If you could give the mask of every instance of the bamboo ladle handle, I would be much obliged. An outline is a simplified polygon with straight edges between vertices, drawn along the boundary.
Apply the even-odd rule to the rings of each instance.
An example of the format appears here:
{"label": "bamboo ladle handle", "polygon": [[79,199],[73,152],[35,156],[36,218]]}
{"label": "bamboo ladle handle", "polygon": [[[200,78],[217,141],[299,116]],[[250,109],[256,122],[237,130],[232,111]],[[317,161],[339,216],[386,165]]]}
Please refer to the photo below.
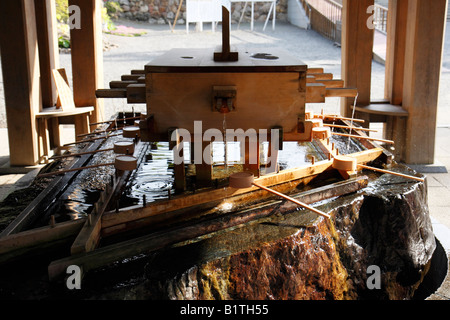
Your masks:
{"label": "bamboo ladle handle", "polygon": [[379,172],[393,175],[397,176],[414,180],[422,182],[426,181],[425,180],[424,178],[421,178],[409,175],[399,173],[391,171],[381,169],[363,165],[358,164],[357,166],[362,168]]}
{"label": "bamboo ladle handle", "polygon": [[69,169],[61,170],[47,173],[41,174],[40,174],[36,177],[40,178],[44,177],[48,177],[52,176],[66,173],[76,171],[87,169],[100,167],[102,166],[115,165],[115,163],[107,163],[103,164],[100,164],[87,166]]}
{"label": "bamboo ladle handle", "polygon": [[68,157],[72,157],[84,155],[89,154],[94,154],[94,153],[110,151],[114,150],[114,148],[109,148],[107,149],[103,149],[91,151],[76,153],[64,155],[58,156],[54,156],[50,158],[51,160],[67,158]]}
{"label": "bamboo ladle handle", "polygon": [[276,191],[260,185],[254,182],[254,178],[253,174],[244,172],[240,172],[231,175],[229,181],[230,187],[241,189],[242,188],[248,188],[252,186],[252,185],[264,190],[281,197],[298,205],[329,219],[331,218],[329,215],[306,204],[283,194]]}
{"label": "bamboo ladle handle", "polygon": [[37,177],[47,177],[55,175],[62,174],[69,172],[77,171],[86,169],[95,168],[103,166],[107,166],[112,165],[114,166],[116,170],[126,171],[129,170],[133,170],[137,168],[137,158],[133,156],[127,155],[121,155],[116,157],[114,162],[110,163],[99,164],[81,167],[51,172],[38,175]]}
{"label": "bamboo ladle handle", "polygon": [[257,187],[269,192],[270,192],[283,198],[294,203],[311,211],[326,218],[331,219],[330,215],[329,215],[306,204],[276,191],[260,185],[253,182],[252,184]]}
{"label": "bamboo ladle handle", "polygon": [[333,132],[330,134],[334,135],[346,137],[361,139],[369,140],[374,141],[390,144],[395,144],[395,142],[391,140],[381,139],[374,138],[362,136],[347,134],[345,134]]}

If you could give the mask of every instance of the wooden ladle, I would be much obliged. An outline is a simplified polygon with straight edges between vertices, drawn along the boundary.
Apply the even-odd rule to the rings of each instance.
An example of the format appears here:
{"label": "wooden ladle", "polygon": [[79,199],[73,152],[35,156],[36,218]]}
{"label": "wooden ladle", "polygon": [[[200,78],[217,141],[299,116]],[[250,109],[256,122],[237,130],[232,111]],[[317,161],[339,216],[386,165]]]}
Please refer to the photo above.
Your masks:
{"label": "wooden ladle", "polygon": [[240,172],[230,175],[229,180],[229,186],[233,188],[241,189],[246,188],[250,188],[252,185],[274,194],[283,198],[311,211],[329,219],[331,218],[329,215],[306,204],[283,194],[276,191],[260,185],[254,182],[254,174],[244,172]]}
{"label": "wooden ladle", "polygon": [[78,156],[89,154],[100,153],[98,152],[114,151],[114,153],[119,154],[133,154],[134,152],[134,144],[133,142],[125,141],[116,141],[113,148],[102,149],[98,150],[83,152],[64,155],[51,157],[52,160]]}
{"label": "wooden ladle", "polygon": [[333,162],[333,168],[338,170],[349,171],[355,171],[359,168],[370,170],[382,173],[389,174],[401,177],[418,181],[422,182],[426,179],[422,178],[413,176],[399,173],[387,170],[377,168],[369,166],[358,164],[356,159],[349,156],[339,155],[334,157]]}
{"label": "wooden ladle", "polygon": [[84,170],[84,169],[97,168],[97,167],[113,165],[116,170],[126,171],[129,170],[133,170],[137,168],[137,160],[134,156],[126,155],[120,155],[116,157],[114,162],[110,163],[99,164],[81,167],[63,170],[57,171],[41,174],[37,176],[38,178],[45,177],[62,174],[69,172]]}

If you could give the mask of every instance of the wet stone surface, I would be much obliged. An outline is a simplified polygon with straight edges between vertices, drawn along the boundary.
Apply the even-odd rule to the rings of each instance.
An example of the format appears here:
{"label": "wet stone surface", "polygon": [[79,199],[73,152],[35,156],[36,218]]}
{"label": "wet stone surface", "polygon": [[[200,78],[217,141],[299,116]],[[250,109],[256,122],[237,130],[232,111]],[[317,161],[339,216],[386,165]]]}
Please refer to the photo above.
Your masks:
{"label": "wet stone surface", "polygon": [[[301,209],[274,215],[268,218],[227,230],[154,253],[143,259],[140,283],[117,289],[114,297],[129,297],[131,289],[133,298],[160,299],[319,299],[330,300],[353,299],[412,299],[415,291],[428,270],[429,263],[436,246],[427,207],[426,189],[424,184],[388,175],[383,175],[370,183],[368,187],[356,193],[317,204],[317,208],[331,214],[332,222]],[[373,264],[381,269],[380,289],[372,290],[367,287],[368,275],[367,270]],[[397,166],[393,170],[411,174],[408,168]]]}

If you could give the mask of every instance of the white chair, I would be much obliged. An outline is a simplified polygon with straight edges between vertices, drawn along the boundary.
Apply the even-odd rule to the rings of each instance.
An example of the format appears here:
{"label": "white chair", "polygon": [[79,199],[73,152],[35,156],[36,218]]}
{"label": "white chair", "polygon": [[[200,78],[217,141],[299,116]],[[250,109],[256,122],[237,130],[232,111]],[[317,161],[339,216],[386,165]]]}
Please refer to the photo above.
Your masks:
{"label": "white chair", "polygon": [[211,22],[212,26],[212,31],[215,32],[215,26],[217,22],[222,20],[221,2],[216,0],[186,0],[186,32],[189,33],[189,23],[197,23],[199,27],[199,31],[203,31],[203,22]]}

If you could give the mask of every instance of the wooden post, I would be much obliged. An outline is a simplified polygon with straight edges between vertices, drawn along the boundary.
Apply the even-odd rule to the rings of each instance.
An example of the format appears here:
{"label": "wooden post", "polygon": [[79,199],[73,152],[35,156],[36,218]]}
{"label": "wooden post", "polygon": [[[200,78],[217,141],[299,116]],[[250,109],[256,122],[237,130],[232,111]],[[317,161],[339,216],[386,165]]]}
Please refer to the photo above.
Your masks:
{"label": "wooden post", "polygon": [[[374,0],[343,0],[342,25],[342,77],[346,87],[354,87],[358,89],[358,105],[364,106],[370,104],[371,82],[371,74],[372,62],[374,29],[368,27],[368,22],[372,14],[368,8],[374,4]],[[341,98],[341,114],[346,117],[351,116],[352,112],[350,107],[354,102],[354,98]],[[357,116],[361,118],[362,114]]]}
{"label": "wooden post", "polygon": [[17,166],[35,165],[39,161],[37,130],[35,115],[40,111],[42,104],[40,94],[38,42],[37,41],[35,11],[34,1],[24,0],[16,0],[14,1],[0,1],[0,41],[5,100],[10,153],[10,165]]}
{"label": "wooden post", "polygon": [[407,164],[432,164],[434,160],[437,109],[438,105],[439,83],[442,63],[443,47],[443,39],[446,22],[447,0],[435,0],[432,5],[427,0],[409,0],[408,7],[404,80],[403,97],[403,108],[409,112],[406,128],[405,154],[404,159]]}
{"label": "wooden post", "polygon": [[36,26],[39,48],[40,74],[40,79],[42,98],[42,103],[43,107],[52,107],[56,104],[57,98],[57,93],[55,84],[52,78],[52,70],[60,68],[59,67],[58,55],[59,56],[57,39],[56,16],[56,8],[55,1],[49,0],[34,0],[36,12]]}
{"label": "wooden post", "polygon": [[401,105],[403,98],[403,82],[405,63],[405,50],[407,26],[407,22],[408,0],[391,0],[389,3],[387,30],[387,43],[386,58],[385,81],[385,97],[392,105]]}
{"label": "wooden post", "polygon": [[[55,106],[58,97],[55,82],[53,81],[52,70],[59,68],[59,56],[57,36],[56,17],[56,8],[55,1],[51,0],[34,0],[36,13],[36,26],[39,50],[40,72],[40,81],[43,107],[51,107]],[[60,146],[60,135],[58,119],[53,117],[48,125],[49,139],[50,144],[47,148],[54,148]],[[43,141],[43,145],[48,143]],[[44,122],[48,120],[42,119]]]}
{"label": "wooden post", "polygon": [[[186,189],[186,178],[184,161],[180,161],[182,162],[178,164],[174,162],[174,180],[175,190],[178,192],[184,192]],[[173,149],[174,155],[174,161],[177,155],[182,159],[184,159],[184,153],[183,142],[179,133],[178,129],[175,128],[169,132],[169,139],[171,138],[172,132],[176,132],[176,141],[174,141],[174,145]]]}
{"label": "wooden post", "polygon": [[[403,99],[403,84],[405,65],[405,52],[407,24],[408,0],[390,0],[389,5],[387,31],[386,69],[385,72],[385,97],[393,105],[402,105]],[[395,150],[392,151],[397,159],[402,160],[405,151],[406,127],[406,117],[388,116],[386,122],[384,129],[384,137],[395,141]]]}
{"label": "wooden post", "polygon": [[[211,151],[212,146],[212,142],[208,141],[202,141],[202,164],[196,164],[196,187],[202,188],[203,187],[211,187],[212,183],[212,173],[213,168],[212,163],[212,155]],[[204,152],[207,147],[210,152]],[[195,143],[200,143],[199,141]]]}
{"label": "wooden post", "polygon": [[[260,144],[258,140],[254,141],[251,137],[247,137],[244,144],[245,146],[245,150],[244,155],[240,155],[244,157],[243,166],[244,171],[253,173],[255,177],[260,177]],[[242,147],[242,151],[244,151]]]}
{"label": "wooden post", "polygon": [[[71,41],[72,70],[74,99],[76,107],[94,106],[94,111],[90,117],[90,122],[93,123],[103,121],[104,117],[103,102],[101,98],[97,100],[95,90],[104,87],[103,78],[103,52],[101,13],[102,5],[101,0],[69,0],[69,5],[74,5],[78,6],[80,15],[80,29],[72,28],[70,32]],[[86,133],[86,132],[76,129],[76,135]]]}
{"label": "wooden post", "polygon": [[214,52],[214,61],[238,61],[238,52],[231,52],[230,43],[230,13],[228,9],[224,6],[222,6],[222,52]]}

